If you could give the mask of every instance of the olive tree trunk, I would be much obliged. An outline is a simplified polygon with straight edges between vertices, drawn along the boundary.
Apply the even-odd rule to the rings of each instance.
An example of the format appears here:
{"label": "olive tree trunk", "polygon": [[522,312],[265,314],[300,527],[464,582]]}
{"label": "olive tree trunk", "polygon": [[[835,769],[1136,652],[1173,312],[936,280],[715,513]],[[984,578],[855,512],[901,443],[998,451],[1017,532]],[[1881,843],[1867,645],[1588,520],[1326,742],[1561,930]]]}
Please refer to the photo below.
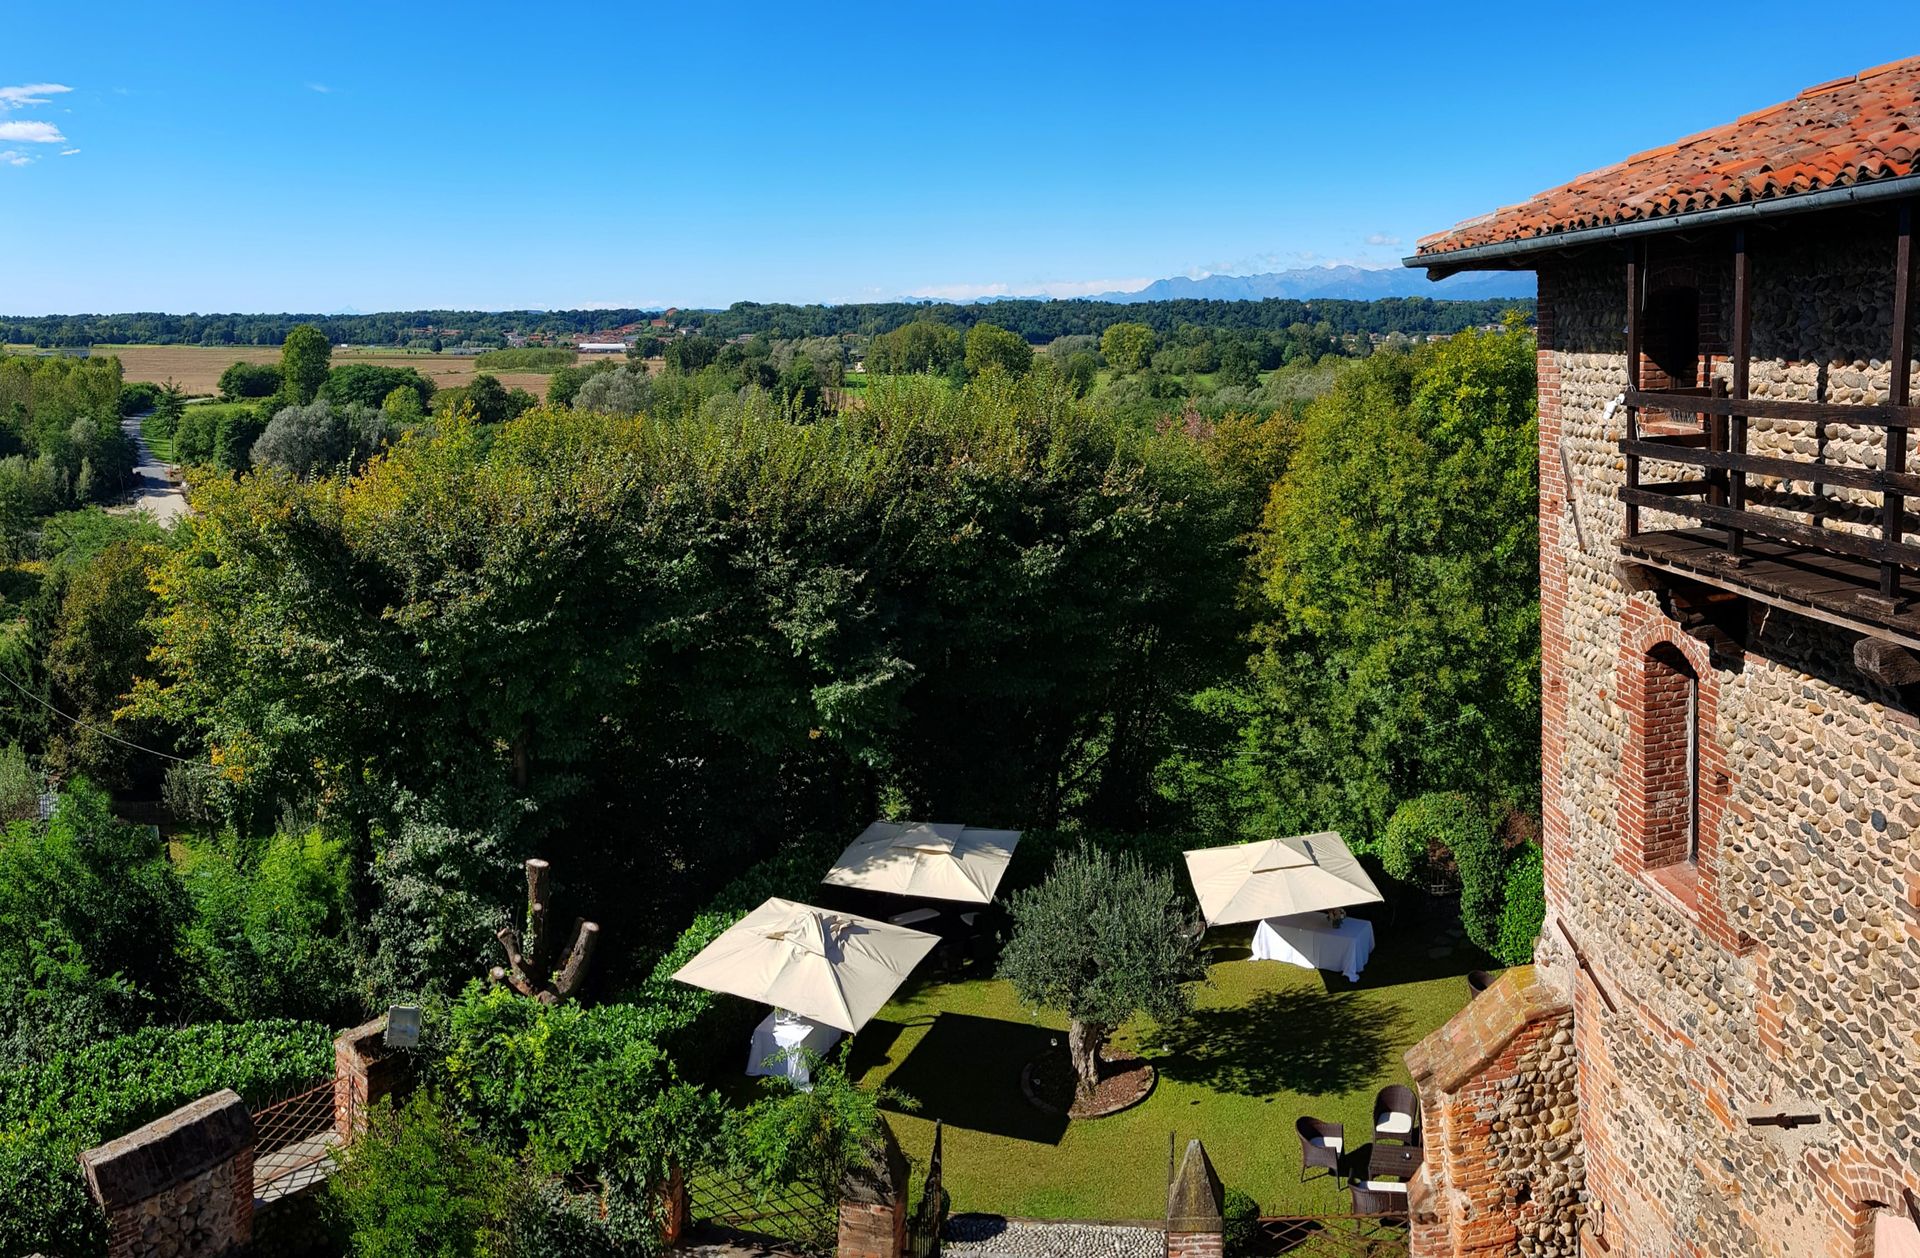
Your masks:
{"label": "olive tree trunk", "polygon": [[1103,1024],[1083,1021],[1076,1019],[1071,1021],[1068,1036],[1069,1054],[1078,1079],[1078,1093],[1083,1098],[1091,1097],[1100,1082],[1100,1055],[1111,1029]]}

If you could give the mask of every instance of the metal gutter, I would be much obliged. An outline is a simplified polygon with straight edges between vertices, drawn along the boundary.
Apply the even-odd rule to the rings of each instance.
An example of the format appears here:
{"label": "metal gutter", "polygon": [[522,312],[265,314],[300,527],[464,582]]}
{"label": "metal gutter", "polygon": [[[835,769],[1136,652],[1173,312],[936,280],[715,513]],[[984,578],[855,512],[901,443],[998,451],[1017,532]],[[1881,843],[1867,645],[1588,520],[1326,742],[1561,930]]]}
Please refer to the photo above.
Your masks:
{"label": "metal gutter", "polygon": [[[1699,226],[1744,222],[1758,218],[1789,215],[1920,195],[1920,173],[1811,192],[1771,198],[1708,209],[1481,245],[1432,254],[1418,254],[1403,258],[1403,267],[1452,271],[1477,269],[1476,264],[1662,232],[1686,230]],[[1491,267],[1487,269],[1529,269]]]}

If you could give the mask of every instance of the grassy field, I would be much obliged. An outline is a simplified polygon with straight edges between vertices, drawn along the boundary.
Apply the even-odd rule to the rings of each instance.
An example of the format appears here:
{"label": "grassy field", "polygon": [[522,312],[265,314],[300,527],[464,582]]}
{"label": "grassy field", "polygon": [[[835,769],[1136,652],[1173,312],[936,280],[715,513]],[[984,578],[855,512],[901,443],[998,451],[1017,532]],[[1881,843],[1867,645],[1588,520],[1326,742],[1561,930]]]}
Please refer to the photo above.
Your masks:
{"label": "grassy field", "polygon": [[[280,355],[279,347],[251,346],[204,347],[198,346],[104,345],[93,346],[93,354],[119,356],[127,382],[148,381],[159,384],[171,379],[192,396],[213,395],[220,374],[234,362],[278,363]],[[442,388],[462,386],[470,382],[476,372],[474,356],[401,351],[336,350],[334,364],[361,363],[413,368]],[[549,376],[543,372],[494,372],[505,386],[525,389],[544,398]],[[579,356],[578,362],[590,362],[593,356]]]}
{"label": "grassy field", "polygon": [[1466,970],[1491,963],[1470,946],[1407,925],[1380,928],[1378,946],[1360,982],[1247,957],[1247,933],[1215,932],[1216,958],[1192,1016],[1172,1028],[1130,1025],[1116,1044],[1154,1060],[1161,1078],[1148,1101],[1119,1115],[1081,1123],[1050,1117],[1029,1106],[1018,1089],[1022,1065],[1062,1036],[1065,1020],[1024,1010],[1006,983],[991,979],[912,985],[855,1038],[851,1068],[866,1086],[888,1086],[917,1100],[917,1109],[888,1115],[908,1155],[924,1167],[936,1117],[945,1124],[944,1177],[956,1210],[1034,1217],[1149,1219],[1164,1212],[1170,1131],[1181,1141],[1200,1136],[1225,1183],[1249,1193],[1270,1213],[1344,1212],[1350,1205],[1325,1178],[1302,1183],[1294,1120],[1302,1114],[1343,1122],[1355,1148],[1369,1139],[1372,1100],[1379,1087],[1407,1080],[1403,1052],[1467,1003]]}

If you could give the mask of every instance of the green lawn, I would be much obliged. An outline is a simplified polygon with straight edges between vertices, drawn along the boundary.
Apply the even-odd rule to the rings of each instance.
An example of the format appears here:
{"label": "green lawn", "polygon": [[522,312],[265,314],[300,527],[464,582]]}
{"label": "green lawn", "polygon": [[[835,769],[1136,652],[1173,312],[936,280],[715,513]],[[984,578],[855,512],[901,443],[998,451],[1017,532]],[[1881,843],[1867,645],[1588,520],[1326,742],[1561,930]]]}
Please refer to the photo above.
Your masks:
{"label": "green lawn", "polygon": [[1247,958],[1247,930],[1209,935],[1217,959],[1190,1018],[1163,1031],[1143,1022],[1123,1030],[1117,1044],[1155,1060],[1161,1081],[1146,1103],[1106,1119],[1072,1123],[1042,1114],[1026,1103],[1017,1085],[1022,1065],[1056,1038],[1065,1020],[1024,1010],[1006,983],[990,979],[912,984],[854,1039],[852,1071],[867,1086],[887,1085],[918,1100],[917,1113],[891,1112],[892,1125],[921,1176],[937,1117],[945,1123],[944,1182],[956,1210],[1034,1217],[1149,1220],[1164,1212],[1169,1136],[1202,1138],[1224,1182],[1252,1194],[1269,1214],[1344,1211],[1349,1205],[1324,1179],[1302,1185],[1295,1119],[1305,1113],[1344,1123],[1354,1147],[1370,1136],[1372,1097],[1382,1085],[1407,1081],[1403,1052],[1458,1011],[1469,997],[1463,974],[1490,961],[1468,944],[1453,945],[1443,957],[1430,956],[1442,931],[1407,923],[1381,928],[1371,963],[1356,986],[1337,976]]}

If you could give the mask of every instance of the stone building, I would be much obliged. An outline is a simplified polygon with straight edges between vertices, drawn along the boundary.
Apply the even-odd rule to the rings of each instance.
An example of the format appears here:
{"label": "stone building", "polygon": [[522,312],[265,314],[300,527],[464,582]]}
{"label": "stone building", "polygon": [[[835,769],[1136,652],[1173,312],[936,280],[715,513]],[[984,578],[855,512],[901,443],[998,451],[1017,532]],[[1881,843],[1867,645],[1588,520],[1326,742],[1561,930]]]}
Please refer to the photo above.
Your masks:
{"label": "stone building", "polygon": [[[1488,1011],[1471,1011],[1410,1055],[1427,1109],[1429,1158],[1414,1193],[1416,1253],[1857,1256],[1920,1253],[1920,610],[1920,406],[1915,406],[1913,221],[1920,212],[1920,57],[1866,70],[1423,239],[1409,262],[1436,278],[1468,268],[1537,271],[1544,822],[1548,916],[1533,966]],[[1574,1123],[1554,1134],[1555,1079],[1541,1080],[1555,1044],[1571,1044]],[[1536,1136],[1531,1167],[1507,1157],[1518,1131]],[[1557,1218],[1538,1219],[1541,1187],[1559,1185]]]}

